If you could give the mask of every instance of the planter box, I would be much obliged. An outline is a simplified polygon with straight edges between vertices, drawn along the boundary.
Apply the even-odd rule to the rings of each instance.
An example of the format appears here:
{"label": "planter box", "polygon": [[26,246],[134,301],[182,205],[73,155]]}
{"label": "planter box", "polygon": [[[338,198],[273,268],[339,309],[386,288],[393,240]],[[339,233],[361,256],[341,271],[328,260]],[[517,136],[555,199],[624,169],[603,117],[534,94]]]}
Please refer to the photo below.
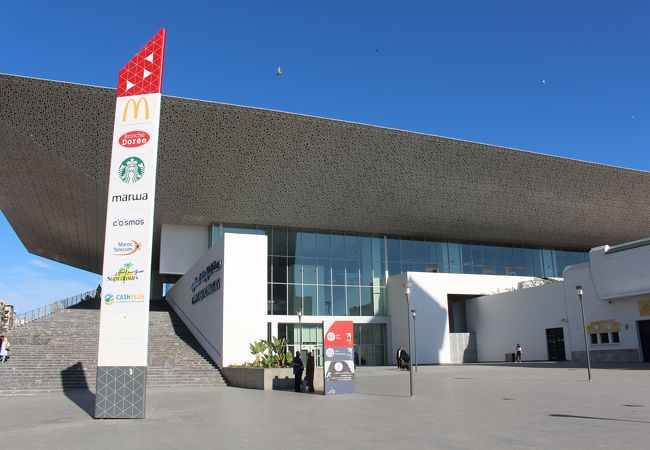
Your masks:
{"label": "planter box", "polygon": [[[229,386],[253,389],[266,390],[294,390],[294,377],[292,368],[276,368],[272,369],[258,368],[223,368],[221,370]],[[315,371],[314,382],[315,390],[323,390],[322,368],[317,367]]]}

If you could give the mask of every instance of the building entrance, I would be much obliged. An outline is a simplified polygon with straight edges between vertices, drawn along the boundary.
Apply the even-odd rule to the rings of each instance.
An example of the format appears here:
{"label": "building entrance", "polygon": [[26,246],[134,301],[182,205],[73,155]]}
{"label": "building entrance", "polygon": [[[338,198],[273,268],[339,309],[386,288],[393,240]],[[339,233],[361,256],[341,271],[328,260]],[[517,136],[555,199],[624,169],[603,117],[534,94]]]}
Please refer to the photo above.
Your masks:
{"label": "building entrance", "polygon": [[546,329],[547,344],[549,360],[552,361],[566,361],[565,352],[565,346],[564,341],[563,328],[558,328]]}
{"label": "building entrance", "polygon": [[643,362],[650,362],[650,320],[642,320],[638,322],[639,338],[641,346],[643,358]]}

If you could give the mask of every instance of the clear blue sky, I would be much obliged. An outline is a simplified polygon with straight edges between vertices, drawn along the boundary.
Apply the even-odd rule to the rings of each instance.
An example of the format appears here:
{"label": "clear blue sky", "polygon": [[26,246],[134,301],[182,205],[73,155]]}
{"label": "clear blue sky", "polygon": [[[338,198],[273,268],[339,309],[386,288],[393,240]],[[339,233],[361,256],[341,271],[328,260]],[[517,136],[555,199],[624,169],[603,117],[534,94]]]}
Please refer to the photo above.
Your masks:
{"label": "clear blue sky", "polygon": [[[354,121],[470,140],[642,170],[650,171],[650,2],[643,0],[481,0],[391,1],[371,0],[287,1],[282,0],[181,2],[163,1],[60,2],[26,0],[3,3],[0,19],[0,72],[111,87],[115,87],[118,71],[163,25],[168,29],[163,94],[261,107]],[[2,215],[0,219],[0,296],[24,311],[96,286],[100,278],[28,254]],[[282,66],[283,76],[275,77],[277,66]]]}

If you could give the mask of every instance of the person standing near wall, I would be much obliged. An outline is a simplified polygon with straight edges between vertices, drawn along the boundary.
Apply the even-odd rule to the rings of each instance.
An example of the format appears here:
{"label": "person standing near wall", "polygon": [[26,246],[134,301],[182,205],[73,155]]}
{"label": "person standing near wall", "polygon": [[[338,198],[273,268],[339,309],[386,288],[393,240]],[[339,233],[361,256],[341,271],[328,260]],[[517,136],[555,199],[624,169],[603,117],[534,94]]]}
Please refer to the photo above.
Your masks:
{"label": "person standing near wall", "polygon": [[301,387],[302,375],[304,370],[304,366],[301,358],[300,357],[300,351],[296,351],[296,355],[293,359],[293,370],[295,381],[294,379],[294,384],[295,392],[301,392],[300,385]]}
{"label": "person standing near wall", "polygon": [[522,347],[518,342],[516,345],[516,355],[515,362],[517,363],[521,363],[522,361]]}
{"label": "person standing near wall", "polygon": [[314,385],[315,360],[312,352],[308,352],[307,363],[306,368],[305,379],[308,385],[308,392],[315,392]]}

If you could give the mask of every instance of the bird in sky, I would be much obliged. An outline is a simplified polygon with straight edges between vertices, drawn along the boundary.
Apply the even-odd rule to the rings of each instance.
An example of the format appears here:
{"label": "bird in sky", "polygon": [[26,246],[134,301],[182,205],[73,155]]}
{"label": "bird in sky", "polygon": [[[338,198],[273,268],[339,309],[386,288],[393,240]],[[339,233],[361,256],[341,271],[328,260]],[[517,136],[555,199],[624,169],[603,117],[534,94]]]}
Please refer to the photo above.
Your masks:
{"label": "bird in sky", "polygon": [[283,74],[282,70],[280,66],[278,66],[277,69],[276,76],[281,76]]}
{"label": "bird in sky", "polygon": [[544,85],[546,85],[546,81],[544,78],[542,81],[543,86]]}

